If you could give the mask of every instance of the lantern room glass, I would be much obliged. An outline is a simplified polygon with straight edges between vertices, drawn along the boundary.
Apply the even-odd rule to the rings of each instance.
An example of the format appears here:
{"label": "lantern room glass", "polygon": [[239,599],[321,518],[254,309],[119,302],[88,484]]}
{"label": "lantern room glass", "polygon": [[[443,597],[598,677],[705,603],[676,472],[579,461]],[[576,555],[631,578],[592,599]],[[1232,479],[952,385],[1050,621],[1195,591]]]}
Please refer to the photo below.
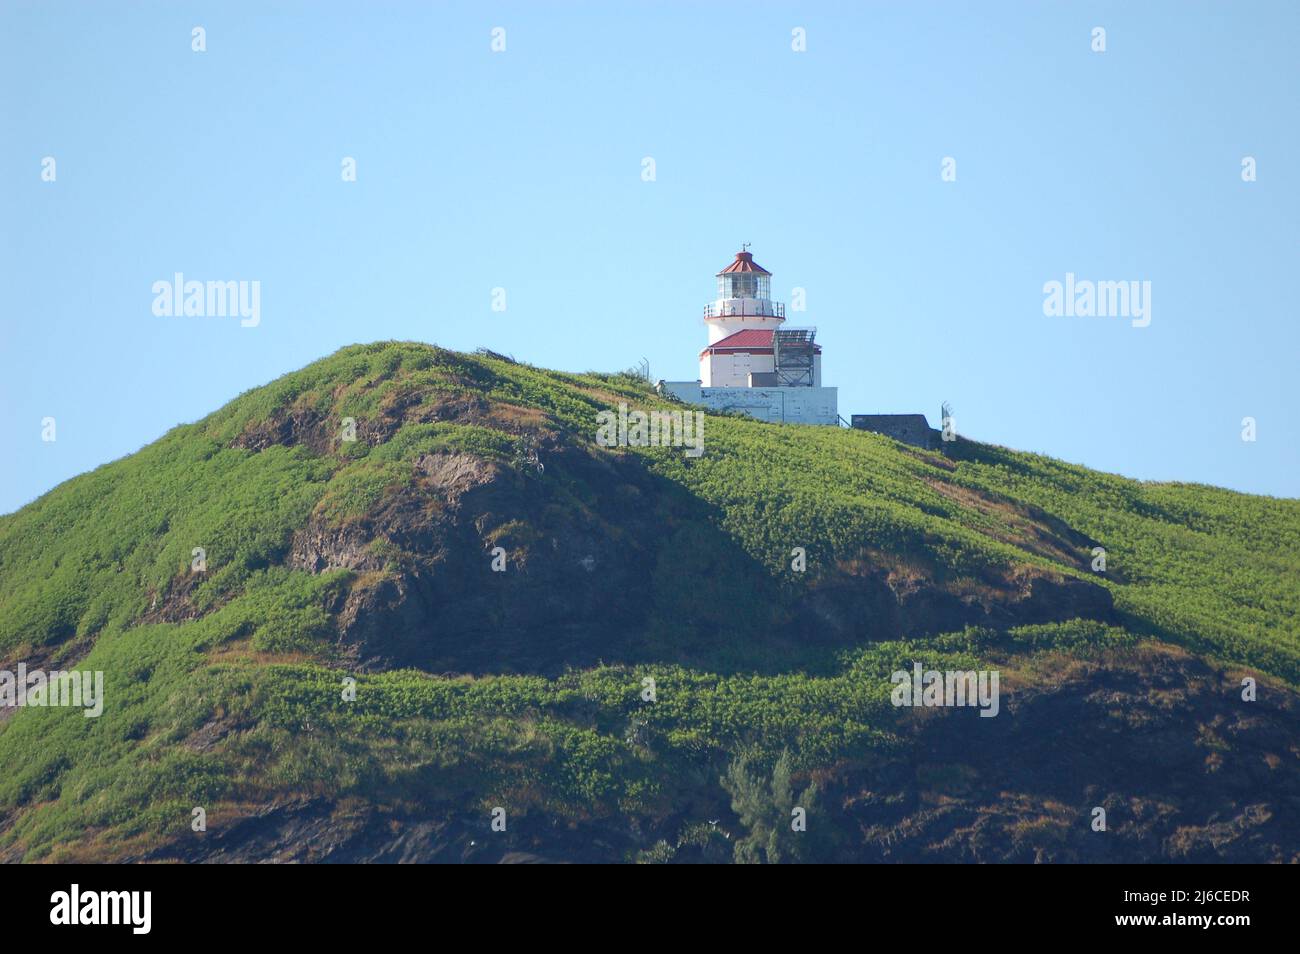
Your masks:
{"label": "lantern room glass", "polygon": [[734,272],[718,276],[718,297],[722,299],[742,298],[757,299],[770,299],[770,275],[751,272]]}

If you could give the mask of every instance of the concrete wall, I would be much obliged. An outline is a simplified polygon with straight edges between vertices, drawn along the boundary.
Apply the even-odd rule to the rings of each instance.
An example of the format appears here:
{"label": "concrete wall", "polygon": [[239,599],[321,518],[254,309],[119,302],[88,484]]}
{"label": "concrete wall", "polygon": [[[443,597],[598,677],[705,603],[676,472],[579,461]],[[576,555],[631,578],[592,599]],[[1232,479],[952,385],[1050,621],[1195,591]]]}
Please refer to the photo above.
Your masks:
{"label": "concrete wall", "polygon": [[[749,387],[749,373],[769,373],[775,370],[773,355],[726,353],[714,355],[706,354],[700,360],[700,379],[704,387]],[[821,355],[814,355],[813,379],[815,388],[821,388]]]}
{"label": "concrete wall", "polygon": [[761,373],[774,371],[774,360],[773,355],[728,353],[713,355],[705,354],[701,361],[701,380],[704,387],[748,387],[748,373],[754,372]]}
{"label": "concrete wall", "polygon": [[700,382],[666,382],[661,382],[662,390],[688,403],[701,405],[712,411],[734,410],[758,419],[777,422],[834,425],[838,423],[837,388],[741,387],[703,387]]}

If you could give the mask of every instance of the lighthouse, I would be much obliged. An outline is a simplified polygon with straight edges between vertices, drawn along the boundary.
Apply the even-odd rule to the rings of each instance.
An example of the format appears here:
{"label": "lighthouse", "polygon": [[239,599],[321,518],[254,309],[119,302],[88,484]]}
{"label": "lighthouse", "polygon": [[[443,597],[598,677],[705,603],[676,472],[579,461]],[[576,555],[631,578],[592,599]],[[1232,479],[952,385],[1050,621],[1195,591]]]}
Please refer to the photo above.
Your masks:
{"label": "lighthouse", "polygon": [[717,299],[704,307],[704,319],[709,331],[709,343],[713,344],[739,331],[757,329],[770,331],[784,321],[784,305],[771,299],[770,289],[771,273],[755,262],[752,254],[746,248],[735,254],[735,260],[717,274]]}
{"label": "lighthouse", "polygon": [[716,274],[716,298],[704,306],[703,320],[707,330],[707,344],[699,354],[699,377],[696,381],[659,382],[660,390],[685,401],[717,410],[737,410],[763,420],[786,423],[838,424],[837,389],[821,386],[821,347],[815,342],[816,328],[787,328],[784,305],[771,298],[771,273],[756,262],[745,245],[730,264]]}

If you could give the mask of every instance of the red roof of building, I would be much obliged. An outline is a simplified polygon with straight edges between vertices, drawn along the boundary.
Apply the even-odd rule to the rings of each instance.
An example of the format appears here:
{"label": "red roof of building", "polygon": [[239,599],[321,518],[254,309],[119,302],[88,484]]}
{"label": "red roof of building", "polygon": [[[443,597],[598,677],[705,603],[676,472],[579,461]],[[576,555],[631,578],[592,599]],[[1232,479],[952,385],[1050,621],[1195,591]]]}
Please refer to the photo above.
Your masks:
{"label": "red roof of building", "polygon": [[735,260],[721,272],[716,274],[720,275],[743,272],[771,275],[771,273],[754,262],[751,252],[746,251],[736,253]]}
{"label": "red roof of building", "polygon": [[[711,353],[736,353],[769,354],[773,353],[772,340],[774,330],[764,329],[742,329],[708,346],[701,352],[701,356]],[[821,346],[814,344],[814,353],[821,354]]]}

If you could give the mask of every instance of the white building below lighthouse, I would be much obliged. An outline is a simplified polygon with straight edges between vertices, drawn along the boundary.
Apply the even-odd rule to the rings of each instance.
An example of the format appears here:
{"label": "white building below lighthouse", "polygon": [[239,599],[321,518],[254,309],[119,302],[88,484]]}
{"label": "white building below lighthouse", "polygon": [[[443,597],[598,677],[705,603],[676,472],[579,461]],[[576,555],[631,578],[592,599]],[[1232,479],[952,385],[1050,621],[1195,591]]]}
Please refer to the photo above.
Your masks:
{"label": "white building below lighthouse", "polygon": [[704,321],[708,329],[708,343],[699,356],[699,380],[687,382],[659,381],[659,389],[682,400],[714,410],[736,410],[765,421],[837,425],[837,389],[822,386],[820,345],[815,342],[816,328],[785,328],[784,304],[770,299],[770,273],[755,262],[751,253],[743,249],[729,266],[717,274],[718,298],[704,307]]}

